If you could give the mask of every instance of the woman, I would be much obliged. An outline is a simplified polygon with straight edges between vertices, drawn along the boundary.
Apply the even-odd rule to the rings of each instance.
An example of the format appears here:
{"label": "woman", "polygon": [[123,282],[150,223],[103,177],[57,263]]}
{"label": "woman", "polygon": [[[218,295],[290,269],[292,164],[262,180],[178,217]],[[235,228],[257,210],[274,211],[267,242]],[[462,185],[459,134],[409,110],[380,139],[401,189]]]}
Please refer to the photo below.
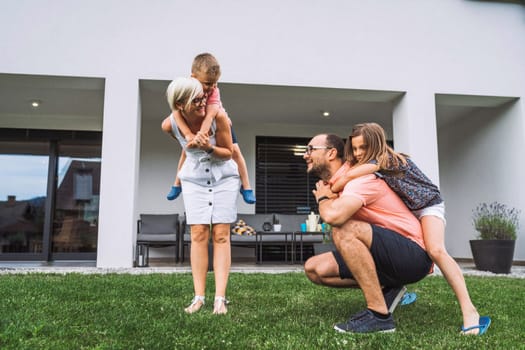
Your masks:
{"label": "woman", "polygon": [[240,184],[237,166],[231,158],[233,147],[229,121],[225,113],[219,113],[213,122],[209,133],[205,134],[199,132],[204,121],[206,100],[200,82],[193,78],[178,78],[168,85],[167,94],[168,102],[172,111],[179,110],[192,133],[196,135],[189,145],[181,133],[172,114],[162,122],[162,130],[177,138],[186,153],[186,158],[178,174],[181,180],[187,222],[191,229],[191,248],[190,255],[195,295],[191,303],[184,311],[190,314],[199,311],[205,303],[205,288],[208,265],[208,243],[210,236],[210,226],[213,241],[214,259],[213,264],[216,283],[213,314],[227,314],[226,290],[231,263],[230,224],[236,220],[236,200]]}

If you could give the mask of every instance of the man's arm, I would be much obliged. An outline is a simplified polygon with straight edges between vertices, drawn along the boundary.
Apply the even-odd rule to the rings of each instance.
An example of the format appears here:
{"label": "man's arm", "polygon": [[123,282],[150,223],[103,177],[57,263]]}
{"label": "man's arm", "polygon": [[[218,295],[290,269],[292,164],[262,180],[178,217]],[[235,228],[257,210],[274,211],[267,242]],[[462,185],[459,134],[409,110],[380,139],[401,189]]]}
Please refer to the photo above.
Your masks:
{"label": "man's arm", "polygon": [[336,227],[340,226],[347,222],[363,205],[362,201],[357,197],[350,195],[333,198],[334,194],[330,189],[330,185],[321,180],[316,183],[316,190],[313,190],[314,196],[318,202],[319,212],[324,222]]}

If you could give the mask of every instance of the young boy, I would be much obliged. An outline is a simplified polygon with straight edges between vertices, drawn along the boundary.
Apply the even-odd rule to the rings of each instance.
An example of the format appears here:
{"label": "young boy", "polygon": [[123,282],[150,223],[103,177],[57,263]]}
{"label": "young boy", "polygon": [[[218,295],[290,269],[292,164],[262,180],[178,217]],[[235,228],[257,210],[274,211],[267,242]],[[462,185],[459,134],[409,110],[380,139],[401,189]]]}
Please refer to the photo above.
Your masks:
{"label": "young boy", "polygon": [[[224,111],[220,98],[220,93],[217,84],[221,74],[219,63],[214,56],[208,53],[202,53],[195,57],[192,65],[191,76],[195,78],[201,83],[207,99],[206,104],[206,115],[201,127],[199,133],[208,134],[212,123],[217,114],[220,110]],[[232,158],[237,164],[241,181],[241,187],[240,191],[245,202],[249,204],[254,204],[256,200],[250,184],[246,163],[239,146],[235,135],[232,128],[233,152]],[[187,135],[188,147],[195,146],[192,142],[196,135],[192,133],[182,115],[178,111],[173,113],[176,122],[183,135]],[[173,186],[167,196],[167,200],[174,200],[180,195],[181,191],[180,180],[177,175]],[[178,166],[178,172],[185,160],[185,153],[182,151]]]}

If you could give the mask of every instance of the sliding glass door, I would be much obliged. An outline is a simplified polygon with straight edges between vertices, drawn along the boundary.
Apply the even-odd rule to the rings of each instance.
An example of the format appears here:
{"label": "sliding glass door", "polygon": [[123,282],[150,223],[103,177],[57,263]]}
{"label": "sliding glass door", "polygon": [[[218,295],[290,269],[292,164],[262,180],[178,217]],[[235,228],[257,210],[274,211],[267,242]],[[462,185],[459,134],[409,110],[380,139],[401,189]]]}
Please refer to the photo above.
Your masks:
{"label": "sliding glass door", "polygon": [[49,166],[48,145],[44,143],[33,143],[4,143],[0,155],[0,255],[39,254],[43,252],[42,246],[44,233],[45,207],[47,196],[47,183]]}
{"label": "sliding glass door", "polygon": [[59,145],[58,172],[58,179],[55,193],[56,193],[53,227],[52,244],[53,258],[64,258],[70,256],[79,258],[83,256],[87,258],[91,255],[95,259],[97,244],[100,173],[101,162],[99,145]]}
{"label": "sliding glass door", "polygon": [[11,129],[0,129],[0,260],[96,260],[98,225],[98,217],[101,157],[101,132],[42,131]]}

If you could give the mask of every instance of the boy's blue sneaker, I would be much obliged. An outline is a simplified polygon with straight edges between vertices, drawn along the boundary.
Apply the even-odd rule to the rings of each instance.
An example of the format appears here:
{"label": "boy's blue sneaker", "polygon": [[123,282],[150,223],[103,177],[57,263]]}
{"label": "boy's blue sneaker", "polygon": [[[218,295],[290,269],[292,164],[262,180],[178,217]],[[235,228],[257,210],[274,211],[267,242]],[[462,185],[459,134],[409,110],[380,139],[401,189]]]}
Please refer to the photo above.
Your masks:
{"label": "boy's blue sneaker", "polygon": [[169,201],[176,199],[180,194],[182,190],[181,186],[172,186],[170,191],[167,196],[167,200],[171,200]]}
{"label": "boy's blue sneaker", "polygon": [[253,190],[244,190],[241,185],[240,192],[242,195],[245,202],[249,204],[254,204],[256,201],[255,194],[254,196]]}

